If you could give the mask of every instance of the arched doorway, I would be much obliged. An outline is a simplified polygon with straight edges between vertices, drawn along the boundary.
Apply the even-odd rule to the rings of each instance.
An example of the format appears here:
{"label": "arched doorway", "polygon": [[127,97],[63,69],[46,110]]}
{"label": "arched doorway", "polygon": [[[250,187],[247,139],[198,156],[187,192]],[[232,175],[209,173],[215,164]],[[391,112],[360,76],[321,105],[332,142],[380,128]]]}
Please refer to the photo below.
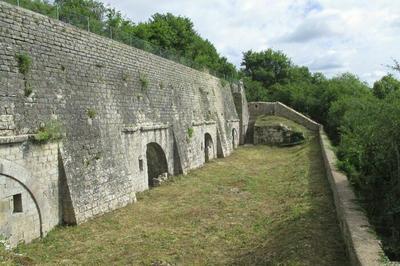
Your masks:
{"label": "arched doorway", "polygon": [[215,154],[213,142],[211,135],[208,133],[206,133],[205,136],[205,150],[204,148],[205,154],[205,162],[208,162],[214,158],[215,158]]}
{"label": "arched doorway", "polygon": [[168,174],[168,166],[166,157],[164,152],[162,148],[159,144],[158,144],[154,142],[147,144],[146,155],[147,165],[148,179],[148,183],[149,187],[154,187],[155,185],[155,180],[153,180],[157,178],[161,175],[164,174]]}
{"label": "arched doorway", "polygon": [[237,141],[237,132],[235,128],[233,128],[232,131],[232,147],[233,149],[237,148],[236,139]]}
{"label": "arched doorway", "polygon": [[34,239],[42,236],[42,221],[39,207],[31,191],[19,180],[11,176],[0,174],[0,218],[0,230],[1,234],[8,239],[7,241],[13,248],[21,241],[29,242]]}

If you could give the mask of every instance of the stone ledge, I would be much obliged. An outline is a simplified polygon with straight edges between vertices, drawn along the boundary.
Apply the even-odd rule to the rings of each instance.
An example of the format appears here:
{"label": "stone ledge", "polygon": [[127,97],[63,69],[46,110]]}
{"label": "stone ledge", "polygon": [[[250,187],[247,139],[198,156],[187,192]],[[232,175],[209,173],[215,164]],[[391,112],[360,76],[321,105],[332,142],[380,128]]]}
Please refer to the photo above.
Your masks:
{"label": "stone ledge", "polygon": [[208,121],[194,121],[192,122],[192,126],[196,126],[209,125],[216,124],[216,121],[210,120]]}
{"label": "stone ledge", "polygon": [[10,136],[0,137],[0,145],[3,144],[21,143],[26,141],[31,137],[34,135],[16,135],[14,136]]}
{"label": "stone ledge", "polygon": [[170,125],[166,124],[156,124],[154,125],[136,126],[128,126],[123,128],[122,131],[123,133],[130,134],[139,131],[145,132],[146,131],[159,130],[166,129],[170,128]]}
{"label": "stone ledge", "polygon": [[141,128],[137,127],[126,127],[122,129],[122,132],[125,133],[130,134],[128,133],[133,133],[139,130]]}
{"label": "stone ledge", "polygon": [[156,124],[154,125],[144,126],[140,127],[140,130],[143,131],[149,131],[156,130],[167,129],[171,126],[167,124]]}
{"label": "stone ledge", "polygon": [[333,196],[340,227],[350,260],[352,265],[382,265],[381,256],[384,254],[380,242],[377,238],[371,231],[371,226],[365,214],[360,209],[356,202],[356,197],[350,184],[347,177],[336,168],[337,159],[335,154],[331,149],[331,145],[321,125],[319,135],[320,144],[327,176]]}

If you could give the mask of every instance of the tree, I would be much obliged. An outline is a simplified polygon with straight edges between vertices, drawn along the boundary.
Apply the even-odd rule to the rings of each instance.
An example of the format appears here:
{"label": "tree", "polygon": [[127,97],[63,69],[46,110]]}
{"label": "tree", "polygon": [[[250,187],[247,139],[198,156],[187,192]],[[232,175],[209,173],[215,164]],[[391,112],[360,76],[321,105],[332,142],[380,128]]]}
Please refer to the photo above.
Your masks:
{"label": "tree", "polygon": [[400,89],[400,81],[399,81],[392,76],[394,75],[389,74],[381,78],[381,80],[375,82],[373,86],[373,94],[377,97],[381,99],[385,98],[387,95]]}
{"label": "tree", "polygon": [[161,51],[171,56],[171,59],[180,60],[180,58],[175,58],[175,54],[188,60],[186,63],[197,69],[207,69],[221,77],[233,78],[237,78],[237,71],[235,66],[227,61],[226,57],[221,57],[212,43],[208,40],[203,38],[194,30],[194,26],[192,22],[189,18],[178,16],[168,13],[166,14],[156,14],[148,21],[137,25],[134,34],[138,37],[149,42],[156,47],[160,47],[165,51]]}
{"label": "tree", "polygon": [[251,77],[251,79],[260,82],[267,88],[277,83],[282,84],[288,83],[290,74],[290,69],[292,66],[290,59],[286,55],[279,51],[273,51],[272,49],[268,49],[268,50],[260,52],[256,52],[250,51],[244,53],[243,58],[242,64],[243,68],[242,71],[245,76]]}

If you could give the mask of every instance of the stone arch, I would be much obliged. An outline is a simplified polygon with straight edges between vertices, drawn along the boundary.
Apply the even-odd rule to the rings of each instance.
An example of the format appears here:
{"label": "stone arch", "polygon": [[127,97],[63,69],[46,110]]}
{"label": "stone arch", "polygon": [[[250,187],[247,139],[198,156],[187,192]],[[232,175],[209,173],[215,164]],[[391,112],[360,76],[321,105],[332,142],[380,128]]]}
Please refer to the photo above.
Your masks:
{"label": "stone arch", "polygon": [[233,149],[237,148],[237,142],[238,136],[237,132],[235,128],[232,128],[232,147]]}
{"label": "stone arch", "polygon": [[43,226],[44,222],[43,211],[49,208],[49,203],[48,203],[40,189],[40,184],[36,179],[32,176],[28,170],[23,167],[8,160],[0,159],[0,175],[10,179],[19,184],[23,189],[30,197],[34,204],[38,215],[39,221],[39,236],[43,238]]}
{"label": "stone arch", "polygon": [[214,158],[215,158],[215,153],[213,141],[211,136],[209,133],[205,133],[204,139],[204,143],[205,147],[204,146],[205,158],[205,162],[208,162]]}
{"label": "stone arch", "polygon": [[166,155],[163,149],[159,144],[155,142],[147,143],[146,150],[147,171],[148,175],[148,186],[151,187],[155,186],[154,182],[154,178],[158,177],[162,174],[167,174],[168,176],[168,164],[167,160]]}

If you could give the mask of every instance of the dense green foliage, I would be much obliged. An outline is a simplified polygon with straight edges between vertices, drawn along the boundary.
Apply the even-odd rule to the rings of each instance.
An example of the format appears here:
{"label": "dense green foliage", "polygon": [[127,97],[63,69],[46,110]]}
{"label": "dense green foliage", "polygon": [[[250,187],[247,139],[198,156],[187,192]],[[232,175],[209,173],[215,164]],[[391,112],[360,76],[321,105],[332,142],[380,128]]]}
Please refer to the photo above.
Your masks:
{"label": "dense green foliage", "polygon": [[[335,142],[339,161],[339,167],[347,173],[360,199],[383,242],[386,253],[393,259],[400,260],[400,106],[400,82],[391,75],[384,76],[381,80],[375,82],[372,89],[353,75],[348,73],[328,79],[319,73],[311,74],[307,68],[294,65],[283,53],[270,50],[258,53],[250,51],[244,54],[242,74],[247,90],[249,101],[280,101],[304,113],[324,125],[330,137]],[[399,66],[396,61],[393,69],[400,70]]]}
{"label": "dense green foliage", "polygon": [[[44,0],[20,0],[20,5],[25,8],[56,18],[97,34],[111,38],[184,64],[200,70],[206,70],[219,77],[229,80],[236,80],[238,76],[237,71],[234,65],[228,62],[227,58],[221,56],[211,42],[203,38],[195,31],[194,26],[189,18],[173,15],[169,13],[165,14],[154,14],[147,22],[136,24],[130,20],[123,17],[121,13],[113,8],[107,7],[100,1],[92,0],[55,0],[54,3]],[[5,0],[8,2],[15,4],[17,0]]]}
{"label": "dense green foliage", "polygon": [[328,80],[322,73],[311,73],[307,67],[302,67],[294,65],[288,57],[281,52],[270,50],[259,52],[254,52],[250,51],[245,53],[242,64],[243,68],[242,70],[243,80],[247,89],[247,96],[249,101],[280,101],[311,117],[317,121],[325,125],[328,133],[336,144],[339,140],[339,125],[346,107],[342,100],[353,97],[360,98],[372,96],[370,88],[355,76],[349,73],[346,73]]}

